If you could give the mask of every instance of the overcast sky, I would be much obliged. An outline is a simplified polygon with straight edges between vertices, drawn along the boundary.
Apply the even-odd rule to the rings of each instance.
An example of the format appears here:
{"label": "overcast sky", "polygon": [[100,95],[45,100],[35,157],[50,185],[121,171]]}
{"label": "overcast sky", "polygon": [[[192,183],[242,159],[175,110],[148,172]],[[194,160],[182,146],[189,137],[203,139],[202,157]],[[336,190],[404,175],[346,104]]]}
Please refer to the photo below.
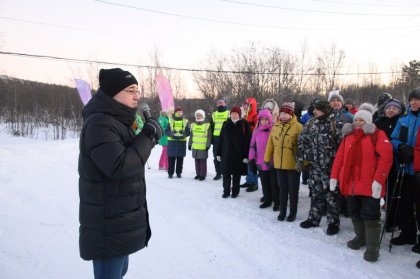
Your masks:
{"label": "overcast sky", "polygon": [[[151,52],[157,48],[161,54],[161,60],[165,66],[184,68],[199,68],[212,50],[225,51],[244,46],[253,40],[268,48],[280,47],[293,53],[299,53],[302,45],[306,41],[308,51],[313,54],[333,45],[345,50],[347,68],[343,71],[369,71],[373,63],[377,71],[390,71],[390,67],[420,58],[420,2],[415,0],[315,0],[273,1],[244,0],[240,1],[206,0],[202,1],[182,0],[125,1],[55,0],[34,1],[26,0],[0,0],[0,51],[132,64],[149,65]],[[72,85],[71,80],[76,77],[88,79],[85,75],[89,65],[81,63],[58,62],[53,60],[26,58],[0,54],[0,74],[45,82]]]}

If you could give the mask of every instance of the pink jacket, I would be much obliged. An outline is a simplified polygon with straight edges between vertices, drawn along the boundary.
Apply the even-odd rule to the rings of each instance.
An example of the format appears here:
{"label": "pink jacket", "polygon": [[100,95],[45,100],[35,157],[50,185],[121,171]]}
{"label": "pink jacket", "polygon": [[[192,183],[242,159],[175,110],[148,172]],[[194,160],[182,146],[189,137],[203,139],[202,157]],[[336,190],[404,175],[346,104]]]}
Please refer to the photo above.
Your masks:
{"label": "pink jacket", "polygon": [[[261,110],[258,115],[258,127],[255,128],[252,135],[250,146],[248,159],[251,160],[255,159],[258,169],[265,171],[269,170],[269,167],[265,165],[264,160],[265,150],[272,126],[272,118],[271,113],[267,110]],[[269,119],[269,125],[261,125],[259,119],[263,117]]]}

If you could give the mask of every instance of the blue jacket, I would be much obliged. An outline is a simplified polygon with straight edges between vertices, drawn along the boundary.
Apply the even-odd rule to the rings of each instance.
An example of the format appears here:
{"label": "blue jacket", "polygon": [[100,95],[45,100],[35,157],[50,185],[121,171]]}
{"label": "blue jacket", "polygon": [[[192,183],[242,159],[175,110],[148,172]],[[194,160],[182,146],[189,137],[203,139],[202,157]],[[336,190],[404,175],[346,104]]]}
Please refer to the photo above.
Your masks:
{"label": "blue jacket", "polygon": [[[398,151],[398,146],[403,143],[408,145],[414,147],[416,141],[416,137],[420,126],[420,112],[417,116],[412,113],[411,108],[409,108],[406,115],[401,117],[398,121],[395,127],[391,136],[394,152],[396,155]],[[412,161],[407,165],[405,167],[404,172],[414,176],[413,161]],[[397,169],[400,164],[397,156],[394,156]],[[407,129],[407,133],[400,131],[405,131],[403,130]],[[406,138],[405,138],[404,134],[406,134]]]}

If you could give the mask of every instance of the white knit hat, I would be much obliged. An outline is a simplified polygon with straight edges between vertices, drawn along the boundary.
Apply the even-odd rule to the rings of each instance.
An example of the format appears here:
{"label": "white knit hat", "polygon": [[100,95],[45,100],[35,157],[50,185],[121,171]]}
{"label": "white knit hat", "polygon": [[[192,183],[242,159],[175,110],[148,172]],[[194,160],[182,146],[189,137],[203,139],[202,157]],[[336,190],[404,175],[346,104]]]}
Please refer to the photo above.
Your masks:
{"label": "white knit hat", "polygon": [[366,123],[372,123],[372,113],[371,113],[367,110],[359,110],[359,111],[355,113],[354,118],[354,119],[359,118],[363,119]]}
{"label": "white knit hat", "polygon": [[199,114],[203,116],[203,120],[204,120],[206,116],[204,110],[198,109],[200,110],[195,111],[194,117],[195,116],[196,118],[197,114]]}
{"label": "white knit hat", "polygon": [[329,92],[328,102],[330,102],[335,99],[338,99],[343,105],[344,103],[344,98],[339,94],[339,90],[334,90]]}

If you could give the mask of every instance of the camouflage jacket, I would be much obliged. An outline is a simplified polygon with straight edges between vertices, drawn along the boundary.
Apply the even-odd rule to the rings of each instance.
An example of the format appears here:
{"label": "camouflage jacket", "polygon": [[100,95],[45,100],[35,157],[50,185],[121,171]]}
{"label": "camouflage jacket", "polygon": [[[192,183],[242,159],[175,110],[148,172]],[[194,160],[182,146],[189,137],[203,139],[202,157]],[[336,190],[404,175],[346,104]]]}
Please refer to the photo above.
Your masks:
{"label": "camouflage jacket", "polygon": [[312,167],[324,170],[331,170],[335,155],[341,140],[341,129],[343,125],[341,121],[335,119],[335,114],[333,113],[323,119],[313,118],[304,125],[303,130],[298,139],[298,144],[297,161],[306,161],[310,163]]}

